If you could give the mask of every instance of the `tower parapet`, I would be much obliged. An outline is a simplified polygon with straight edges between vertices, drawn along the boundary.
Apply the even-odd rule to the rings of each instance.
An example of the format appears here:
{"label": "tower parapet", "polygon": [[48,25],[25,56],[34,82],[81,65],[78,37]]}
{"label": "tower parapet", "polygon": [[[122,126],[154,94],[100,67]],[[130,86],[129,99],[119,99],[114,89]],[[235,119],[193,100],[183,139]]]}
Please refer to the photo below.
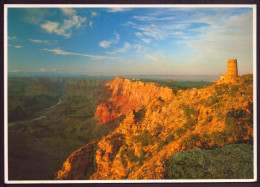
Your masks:
{"label": "tower parapet", "polygon": [[218,82],[219,83],[225,83],[232,82],[236,81],[236,80],[238,76],[237,61],[237,59],[228,59],[227,62],[227,71],[225,75],[221,75],[220,73],[220,78]]}

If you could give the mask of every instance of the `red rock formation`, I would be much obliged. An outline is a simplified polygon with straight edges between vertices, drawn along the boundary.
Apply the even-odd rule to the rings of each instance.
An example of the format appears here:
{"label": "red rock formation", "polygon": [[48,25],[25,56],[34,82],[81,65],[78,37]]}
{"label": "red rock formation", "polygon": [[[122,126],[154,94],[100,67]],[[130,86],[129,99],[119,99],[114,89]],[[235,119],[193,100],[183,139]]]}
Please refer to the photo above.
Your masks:
{"label": "red rock formation", "polygon": [[138,81],[132,81],[128,79],[115,78],[114,80],[106,85],[112,93],[110,98],[109,103],[103,103],[98,106],[95,115],[99,119],[101,123],[106,123],[118,117],[123,114],[126,114],[129,110],[134,109],[138,109],[142,106],[146,104],[153,99],[160,97],[162,100],[168,101],[172,99],[174,95],[171,89],[166,87],[157,86],[153,83],[146,83]]}
{"label": "red rock formation", "polygon": [[[64,163],[62,168],[57,174],[56,179],[60,179],[59,180],[71,178],[76,179],[88,179],[96,170],[96,165],[94,161],[95,153],[97,149],[96,141],[93,141],[93,142],[86,145],[76,151],[67,158],[67,159]],[[88,168],[87,172],[86,168]]]}
{"label": "red rock formation", "polygon": [[97,107],[96,111],[95,116],[99,118],[101,123],[106,123],[113,120],[114,119],[119,115],[116,111],[114,107],[112,107],[110,103],[102,103]]}

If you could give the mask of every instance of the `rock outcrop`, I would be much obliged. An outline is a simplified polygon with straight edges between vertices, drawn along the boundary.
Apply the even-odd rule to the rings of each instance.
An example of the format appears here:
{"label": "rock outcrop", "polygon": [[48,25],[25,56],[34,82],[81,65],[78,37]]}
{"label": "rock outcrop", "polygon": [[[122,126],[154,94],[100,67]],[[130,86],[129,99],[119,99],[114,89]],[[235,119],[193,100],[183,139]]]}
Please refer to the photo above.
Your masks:
{"label": "rock outcrop", "polygon": [[83,147],[79,149],[69,156],[67,160],[64,163],[62,168],[57,174],[56,179],[62,180],[63,179],[72,179],[72,178],[76,180],[83,179],[87,179],[95,172],[96,168],[95,156],[97,148],[97,142],[93,141],[95,142],[90,143]]}
{"label": "rock outcrop", "polygon": [[174,95],[171,89],[166,87],[158,86],[153,83],[146,83],[139,81],[132,81],[128,79],[116,78],[111,82],[107,83],[106,85],[111,93],[110,97],[109,102],[100,104],[97,108],[95,115],[100,121],[102,123],[106,123],[118,117],[123,114],[126,114],[129,110],[138,109],[142,106],[146,105],[150,101],[156,98],[160,98],[165,101],[171,100],[174,96]]}
{"label": "rock outcrop", "polygon": [[[126,117],[116,129],[107,136],[97,142],[97,148],[95,152],[95,171],[89,172],[88,164],[79,165],[80,160],[89,156],[73,158],[73,155],[79,155],[90,154],[90,151],[85,151],[78,150],[65,162],[63,168],[59,173],[59,179],[90,179],[99,180],[132,179],[164,179],[166,172],[166,165],[172,155],[178,152],[191,149],[201,148],[205,149],[224,146],[229,144],[245,142],[246,143],[252,143],[253,133],[253,94],[252,75],[246,75],[237,82],[233,84],[224,84],[205,87],[201,89],[190,89],[183,91],[179,91],[175,97],[160,99],[160,92],[156,92],[158,97],[153,99],[147,96],[138,96],[138,98],[148,98],[146,105],[137,110],[133,110],[124,108],[123,103],[133,106],[140,106],[135,103],[130,105],[128,100],[123,102],[118,107],[121,112],[126,112]],[[125,86],[128,90],[123,90],[123,85],[131,85],[130,81],[117,79],[116,81],[122,86],[118,86],[112,83],[109,85],[113,92],[111,102],[119,101],[122,95],[132,98],[130,95],[139,95],[134,93],[129,94],[130,88]],[[82,171],[94,174],[85,176],[80,173],[74,176],[78,171]],[[87,161],[83,159],[82,163]]]}

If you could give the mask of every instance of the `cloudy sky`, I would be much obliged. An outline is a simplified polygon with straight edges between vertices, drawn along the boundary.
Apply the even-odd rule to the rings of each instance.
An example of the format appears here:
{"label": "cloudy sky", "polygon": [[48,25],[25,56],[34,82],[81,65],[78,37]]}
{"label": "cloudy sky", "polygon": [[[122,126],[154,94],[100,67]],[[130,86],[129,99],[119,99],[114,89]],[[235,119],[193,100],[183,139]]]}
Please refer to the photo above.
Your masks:
{"label": "cloudy sky", "polygon": [[226,72],[226,61],[230,58],[237,58],[239,74],[252,73],[253,49],[253,13],[252,8],[179,8],[163,8],[8,8],[8,72],[36,72],[71,73],[93,75],[127,74],[196,75],[215,75]]}

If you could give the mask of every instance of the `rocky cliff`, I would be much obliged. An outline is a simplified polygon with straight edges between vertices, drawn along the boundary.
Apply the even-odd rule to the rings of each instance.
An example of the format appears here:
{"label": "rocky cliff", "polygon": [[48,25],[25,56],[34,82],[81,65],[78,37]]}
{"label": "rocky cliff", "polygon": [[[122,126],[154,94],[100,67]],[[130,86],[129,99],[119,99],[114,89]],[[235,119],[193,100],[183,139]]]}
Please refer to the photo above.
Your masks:
{"label": "rocky cliff", "polygon": [[[126,117],[116,129],[107,136],[100,139],[97,143],[97,147],[91,162],[96,168],[89,167],[89,163],[84,158],[93,153],[86,146],[86,150],[80,149],[71,155],[64,164],[63,168],[58,173],[57,179],[97,179],[101,180],[112,179],[163,179],[167,175],[166,166],[171,156],[178,152],[195,148],[212,149],[234,143],[252,143],[253,133],[253,94],[252,75],[246,75],[233,84],[226,84],[209,86],[201,89],[191,89],[183,91],[179,91],[174,98],[173,95],[160,92],[161,88],[157,88],[151,85],[151,88],[158,91],[152,93],[144,83],[134,82],[132,85],[130,80],[117,79],[108,85],[112,91],[112,95],[110,102],[119,108],[119,113],[126,113]],[[146,88],[142,93],[133,93],[133,88],[137,88],[142,85]],[[141,98],[146,101],[142,101],[143,107],[133,98]],[[135,110],[131,110],[131,107],[141,107]],[[126,100],[122,99],[122,95],[128,99]],[[73,155],[80,155],[85,155],[80,157]],[[82,174],[83,170],[87,175]],[[127,87],[127,91],[122,89]],[[126,108],[130,109],[127,113]]]}
{"label": "rocky cliff", "polygon": [[168,87],[157,86],[153,83],[145,83],[138,81],[132,81],[128,79],[115,78],[112,82],[107,83],[106,86],[110,92],[111,96],[110,97],[109,102],[100,104],[97,108],[95,115],[100,121],[102,123],[106,123],[118,117],[123,114],[125,114],[130,110],[134,110],[132,109],[138,110],[142,106],[146,105],[150,101],[156,98],[160,98],[164,101],[168,101],[172,99],[174,95],[171,89],[167,88]]}

